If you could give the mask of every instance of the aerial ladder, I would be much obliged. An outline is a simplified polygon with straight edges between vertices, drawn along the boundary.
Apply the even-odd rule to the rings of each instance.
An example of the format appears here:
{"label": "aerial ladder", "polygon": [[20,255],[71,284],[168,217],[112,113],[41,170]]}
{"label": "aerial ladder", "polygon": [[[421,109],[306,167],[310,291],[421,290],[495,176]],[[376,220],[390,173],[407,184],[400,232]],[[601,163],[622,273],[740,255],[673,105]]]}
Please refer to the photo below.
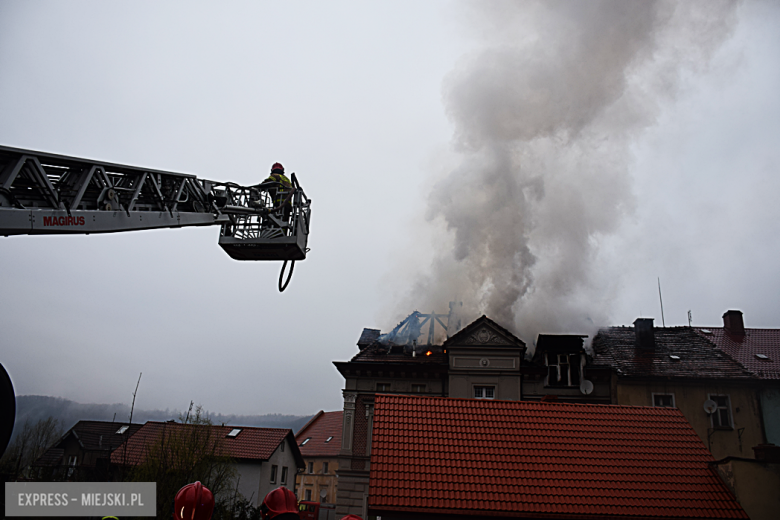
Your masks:
{"label": "aerial ladder", "polygon": [[[292,173],[290,188],[277,182],[265,182],[252,186],[206,180],[190,175],[0,146],[0,235],[50,235],[108,233],[163,228],[220,225],[219,244],[230,257],[237,260],[268,261],[283,261],[278,290],[284,291],[291,278],[295,261],[306,259],[311,210],[311,202]],[[285,271],[289,261],[290,267],[285,281]]]}

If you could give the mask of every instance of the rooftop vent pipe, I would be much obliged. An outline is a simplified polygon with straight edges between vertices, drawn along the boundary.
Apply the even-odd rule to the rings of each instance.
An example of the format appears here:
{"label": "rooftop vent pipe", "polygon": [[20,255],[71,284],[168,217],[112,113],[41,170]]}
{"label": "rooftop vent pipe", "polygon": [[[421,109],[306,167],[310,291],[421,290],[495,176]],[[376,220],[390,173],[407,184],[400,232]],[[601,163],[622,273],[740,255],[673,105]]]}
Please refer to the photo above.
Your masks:
{"label": "rooftop vent pipe", "polygon": [[655,346],[654,335],[654,318],[637,318],[634,323],[636,338],[636,345],[639,349],[646,350],[654,350]]}

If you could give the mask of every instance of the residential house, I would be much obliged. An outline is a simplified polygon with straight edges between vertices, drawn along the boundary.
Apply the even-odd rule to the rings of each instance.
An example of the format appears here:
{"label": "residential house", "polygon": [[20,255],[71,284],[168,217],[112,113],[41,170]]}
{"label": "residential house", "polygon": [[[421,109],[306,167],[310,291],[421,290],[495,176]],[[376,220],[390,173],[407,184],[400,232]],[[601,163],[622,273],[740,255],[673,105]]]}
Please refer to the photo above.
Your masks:
{"label": "residential house", "polygon": [[[338,484],[336,504],[337,518],[352,513],[365,518],[367,504],[374,398],[379,393],[399,393],[435,396],[447,396],[449,383],[447,353],[441,345],[417,344],[416,339],[420,329],[415,327],[416,333],[411,337],[393,342],[380,341],[380,330],[365,328],[358,341],[359,352],[348,362],[334,362],[335,366],[345,379],[342,436],[338,462]],[[414,313],[404,321],[418,320]],[[394,332],[400,331],[398,326]]]}
{"label": "residential house", "polygon": [[613,367],[613,403],[623,405],[679,408],[716,459],[727,457],[749,457],[752,453],[752,447],[765,442],[761,421],[759,394],[760,381],[754,374],[691,327],[653,327],[653,319],[641,318],[634,321],[634,327],[612,327],[600,330],[592,342],[595,364]]}
{"label": "residential house", "polygon": [[718,349],[735,360],[752,373],[760,381],[756,390],[760,417],[766,444],[761,444],[752,448],[753,456],[749,453],[742,456],[728,456],[718,461],[714,466],[753,520],[776,518],[780,505],[780,496],[776,493],[780,486],[780,329],[745,328],[741,310],[728,310],[723,315],[723,327],[694,327],[695,331],[714,345]]}
{"label": "residential house", "polygon": [[79,421],[36,461],[32,465],[33,472],[39,478],[47,480],[97,481],[107,481],[111,479],[110,470],[110,461],[112,453],[121,448],[128,438],[141,428],[141,424],[122,423],[102,421]]}
{"label": "residential house", "polygon": [[[368,511],[369,484],[375,399],[382,394],[468,398],[477,400],[546,401],[598,404],[613,404],[679,408],[704,443],[718,460],[726,457],[751,458],[753,447],[766,443],[762,422],[772,425],[772,417],[760,411],[777,401],[774,392],[760,389],[770,387],[753,371],[736,360],[724,348],[718,348],[705,332],[689,327],[655,328],[651,319],[638,319],[634,327],[613,327],[601,330],[592,342],[593,351],[585,349],[585,336],[573,334],[539,334],[533,359],[525,359],[526,347],[524,341],[483,315],[438,345],[421,342],[420,327],[411,327],[412,334],[383,334],[377,329],[364,329],[358,342],[359,351],[349,362],[333,362],[345,379],[342,447],[339,456],[339,481],[336,510],[338,515],[354,514],[365,516]],[[769,374],[767,360],[753,355],[759,364]],[[743,354],[750,356],[749,341],[742,341]],[[771,359],[780,357],[774,350],[767,350]]]}
{"label": "residential house", "polygon": [[757,377],[760,382],[758,389],[758,397],[766,442],[780,446],[780,329],[745,328],[742,312],[738,310],[730,310],[723,314],[723,327],[694,327],[695,331],[714,344],[718,349],[738,362]]}
{"label": "residential house", "polygon": [[508,401],[391,395],[376,395],[374,402],[374,425],[367,517],[385,520],[499,518],[596,519],[749,518],[728,489],[708,465],[715,460],[680,411],[676,408]]}
{"label": "residential house", "polygon": [[339,452],[341,448],[343,411],[328,412],[320,411],[296,434],[296,441],[304,459],[305,466],[304,471],[296,476],[297,495],[299,500],[312,501],[335,505],[338,481],[337,476]]}
{"label": "residential house", "polygon": [[[358,342],[359,351],[349,362],[333,362],[345,380],[342,446],[339,456],[339,480],[336,515],[356,514],[365,517],[367,507],[374,400],[378,394],[399,394],[496,400],[539,400],[548,395],[588,402],[610,402],[611,368],[596,366],[579,358],[584,354],[582,336],[544,335],[539,341],[541,361],[534,363],[524,361],[527,346],[523,341],[484,315],[449,337],[439,345],[431,344],[434,334],[430,331],[427,344],[419,344],[420,326],[411,327],[415,333],[390,340],[377,329],[364,329]],[[543,353],[548,351],[562,360],[565,354],[572,364],[574,372],[566,372],[566,381],[548,379],[551,369],[547,365]],[[584,378],[595,383],[584,394],[579,381]],[[446,315],[422,315],[414,312],[405,322],[418,316],[433,322],[433,317]],[[454,319],[451,312],[447,324]]]}
{"label": "residential house", "polygon": [[[223,453],[235,460],[238,477],[238,492],[248,500],[252,506],[259,507],[267,493],[282,485],[294,490],[296,472],[304,467],[304,461],[291,429],[247,427],[243,426],[207,426],[213,439],[220,439]],[[145,461],[151,447],[160,442],[165,436],[180,435],[188,428],[195,428],[204,426],[178,423],[173,421],[165,422],[148,421],[130,439],[127,446],[126,454],[115,451],[111,458],[113,464],[137,465]]]}

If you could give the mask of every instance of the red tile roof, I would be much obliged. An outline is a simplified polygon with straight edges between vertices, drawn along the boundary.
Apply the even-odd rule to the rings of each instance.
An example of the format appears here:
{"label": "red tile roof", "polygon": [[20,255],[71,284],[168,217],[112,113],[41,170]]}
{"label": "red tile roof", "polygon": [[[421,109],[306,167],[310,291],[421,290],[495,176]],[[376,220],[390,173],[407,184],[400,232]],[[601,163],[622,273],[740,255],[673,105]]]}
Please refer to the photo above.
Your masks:
{"label": "red tile roof", "polygon": [[[239,459],[267,460],[274,452],[282,441],[289,435],[293,441],[292,429],[246,427],[242,426],[206,426],[212,429],[212,436],[216,439],[224,439],[223,447],[227,450],[226,455]],[[197,426],[172,422],[161,422],[149,421],[127,441],[127,463],[133,465],[139,464],[145,459],[148,447],[159,441],[163,434],[181,433],[187,428],[196,428],[202,426]],[[111,462],[117,464],[122,464],[125,456],[125,448],[116,450],[112,453]],[[236,437],[231,438],[226,436],[234,429],[242,429]]]}
{"label": "red tile roof", "polygon": [[708,463],[714,459],[679,410],[669,408],[503,401],[376,395],[370,478],[369,507],[374,511],[404,511],[428,514],[565,518],[748,518]]}
{"label": "red tile roof", "polygon": [[[320,411],[296,434],[296,441],[303,457],[338,457],[341,448],[342,438],[343,411],[328,412]],[[310,439],[306,444],[301,445],[306,439]]]}
{"label": "red tile roof", "polygon": [[[721,350],[733,358],[761,379],[780,379],[780,329],[745,329],[745,334],[741,336],[730,335],[723,327],[694,327],[695,331],[703,337],[712,342]],[[757,354],[765,355],[768,359],[758,358]]]}

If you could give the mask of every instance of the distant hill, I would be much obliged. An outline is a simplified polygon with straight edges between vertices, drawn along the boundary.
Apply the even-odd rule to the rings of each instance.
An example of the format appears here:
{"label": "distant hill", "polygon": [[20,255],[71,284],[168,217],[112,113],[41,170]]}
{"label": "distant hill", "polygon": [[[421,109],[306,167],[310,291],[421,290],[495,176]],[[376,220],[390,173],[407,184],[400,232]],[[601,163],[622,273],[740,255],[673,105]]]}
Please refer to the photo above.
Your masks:
{"label": "distant hill", "polygon": [[[33,424],[50,416],[60,421],[65,432],[81,420],[91,420],[127,422],[130,412],[130,406],[123,404],[83,404],[59,397],[27,395],[16,396],[16,419],[14,434],[21,430],[26,420]],[[204,410],[205,414],[215,424],[283,428],[289,428],[296,432],[313,416],[305,416],[274,414],[258,415],[225,415]],[[136,408],[133,413],[133,422],[178,420],[180,415],[184,414],[187,410],[144,410]]]}

